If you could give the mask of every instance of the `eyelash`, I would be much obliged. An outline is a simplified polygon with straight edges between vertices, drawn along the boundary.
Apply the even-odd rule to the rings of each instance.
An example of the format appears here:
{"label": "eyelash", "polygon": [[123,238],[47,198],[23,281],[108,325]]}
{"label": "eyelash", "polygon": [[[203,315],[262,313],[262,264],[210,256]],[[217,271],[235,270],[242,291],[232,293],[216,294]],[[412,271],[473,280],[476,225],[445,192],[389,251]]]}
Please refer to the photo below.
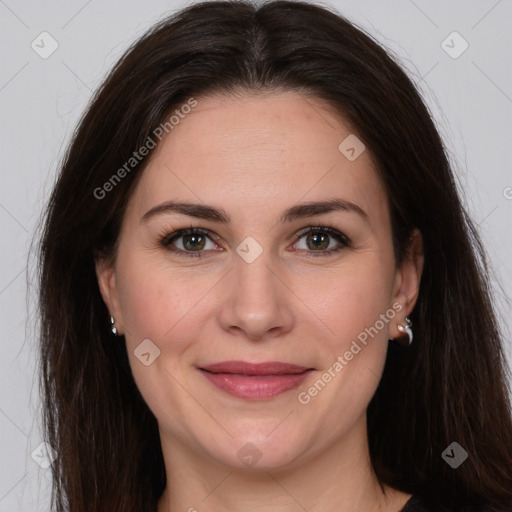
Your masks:
{"label": "eyelash", "polygon": [[[321,233],[328,234],[339,242],[341,245],[334,249],[318,251],[310,251],[306,258],[315,258],[325,256],[329,256],[339,252],[346,247],[351,247],[351,240],[343,234],[336,230],[327,226],[320,225],[318,226],[311,226],[303,230],[296,234],[296,239],[295,243],[297,243],[306,235],[313,233]],[[182,229],[166,235],[161,238],[160,244],[164,247],[180,257],[195,258],[203,258],[202,252],[184,251],[180,249],[170,249],[172,242],[184,236],[191,235],[203,235],[207,237],[215,243],[210,236],[211,232],[200,228],[191,227],[187,229]]]}

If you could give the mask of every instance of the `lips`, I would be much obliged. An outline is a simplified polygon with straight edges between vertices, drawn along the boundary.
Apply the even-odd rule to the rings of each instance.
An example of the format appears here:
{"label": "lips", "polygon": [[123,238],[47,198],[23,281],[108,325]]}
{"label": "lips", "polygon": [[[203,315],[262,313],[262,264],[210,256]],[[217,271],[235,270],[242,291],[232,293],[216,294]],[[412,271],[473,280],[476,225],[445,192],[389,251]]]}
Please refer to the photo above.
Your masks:
{"label": "lips", "polygon": [[240,361],[225,361],[202,367],[201,369],[214,373],[223,373],[245,375],[258,375],[262,376],[269,375],[275,375],[298,374],[308,370],[309,368],[288,363],[280,362],[273,362],[251,363]]}
{"label": "lips", "polygon": [[241,361],[224,361],[199,368],[203,375],[217,388],[235,397],[254,400],[271,398],[299,386],[314,369],[283,362],[274,362],[252,363]]}

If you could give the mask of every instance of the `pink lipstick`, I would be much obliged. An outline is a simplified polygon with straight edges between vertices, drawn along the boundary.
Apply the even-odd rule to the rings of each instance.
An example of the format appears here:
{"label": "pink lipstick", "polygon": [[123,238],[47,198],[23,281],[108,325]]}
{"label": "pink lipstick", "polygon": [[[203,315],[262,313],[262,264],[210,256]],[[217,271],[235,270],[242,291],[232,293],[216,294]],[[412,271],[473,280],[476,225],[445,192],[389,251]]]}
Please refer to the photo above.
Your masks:
{"label": "pink lipstick", "polygon": [[219,389],[235,397],[254,400],[271,398],[300,385],[314,369],[287,363],[277,362],[250,363],[242,361],[224,361],[199,368],[205,377]]}

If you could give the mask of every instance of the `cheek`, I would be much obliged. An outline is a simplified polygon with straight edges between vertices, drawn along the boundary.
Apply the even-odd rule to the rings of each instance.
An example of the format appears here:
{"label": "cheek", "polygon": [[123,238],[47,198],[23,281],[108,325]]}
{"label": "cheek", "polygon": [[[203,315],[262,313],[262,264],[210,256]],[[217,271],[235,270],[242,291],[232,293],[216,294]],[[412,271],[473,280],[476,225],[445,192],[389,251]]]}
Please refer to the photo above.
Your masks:
{"label": "cheek", "polygon": [[376,253],[372,254],[368,253],[353,264],[336,272],[336,276],[316,281],[314,286],[308,286],[310,297],[315,297],[313,309],[328,327],[330,334],[324,340],[326,351],[318,377],[322,381],[303,391],[311,397],[311,406],[321,417],[321,412],[329,403],[329,412],[323,418],[325,429],[338,436],[341,430],[348,428],[363,413],[375,392],[378,386],[387,354],[389,326],[396,313],[389,301],[391,295],[392,271],[386,262],[378,258]]}
{"label": "cheek", "polygon": [[123,315],[123,323],[126,333],[125,337],[130,344],[136,344],[146,338],[157,341],[164,330],[171,328],[174,316],[179,314],[180,302],[176,295],[172,296],[166,293],[167,285],[166,280],[161,278],[150,266],[142,266],[128,260],[119,271],[119,282],[120,298]]}
{"label": "cheek", "polygon": [[132,350],[145,339],[151,339],[163,352],[179,354],[188,346],[190,340],[198,337],[193,333],[200,328],[199,319],[211,313],[207,310],[209,306],[208,295],[220,277],[212,273],[196,276],[189,270],[166,266],[160,262],[136,253],[126,253],[118,268],[119,282],[118,286],[123,316],[123,325],[125,329],[128,348]]}
{"label": "cheek", "polygon": [[364,334],[378,322],[377,327],[378,333],[372,330],[373,337],[368,335],[368,339],[387,338],[390,317],[380,321],[382,314],[386,314],[390,307],[390,302],[392,279],[391,270],[380,260],[372,255],[359,258],[359,262],[337,269],[336,273],[326,274],[324,278],[317,279],[310,283],[304,283],[303,288],[312,311],[321,319],[330,332],[331,348],[336,352],[347,350],[353,340],[360,339],[364,341]]}
{"label": "cheek", "polygon": [[[188,417],[193,411],[194,403],[187,399],[187,394],[180,383],[185,382],[188,362],[193,363],[193,354],[189,351],[199,337],[199,316],[207,314],[201,299],[214,284],[211,279],[195,280],[192,287],[186,272],[172,272],[136,253],[129,254],[118,260],[118,282],[127,350],[133,376],[139,390],[145,401],[156,417],[183,430],[181,434],[186,435],[186,430],[180,421],[176,422],[171,412],[176,413],[177,417]],[[160,354],[148,365],[143,364],[135,353],[140,353],[139,346],[147,338],[160,350]]]}

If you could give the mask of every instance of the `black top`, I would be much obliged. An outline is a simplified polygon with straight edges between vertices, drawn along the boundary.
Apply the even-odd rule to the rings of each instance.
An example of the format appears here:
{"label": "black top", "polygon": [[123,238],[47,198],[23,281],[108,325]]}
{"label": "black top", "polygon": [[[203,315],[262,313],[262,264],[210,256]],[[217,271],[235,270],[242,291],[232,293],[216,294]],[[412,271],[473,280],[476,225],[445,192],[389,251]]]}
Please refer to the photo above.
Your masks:
{"label": "black top", "polygon": [[[431,506],[426,504],[424,500],[417,495],[412,495],[405,505],[399,512],[440,512],[438,507],[434,508]],[[470,508],[472,512],[491,512],[494,510],[496,510],[491,507],[485,507],[474,508]],[[447,510],[443,508],[444,512]]]}
{"label": "black top", "polygon": [[422,499],[415,495],[412,495],[410,499],[407,501],[405,505],[399,512],[435,512],[434,510],[426,505]]}

